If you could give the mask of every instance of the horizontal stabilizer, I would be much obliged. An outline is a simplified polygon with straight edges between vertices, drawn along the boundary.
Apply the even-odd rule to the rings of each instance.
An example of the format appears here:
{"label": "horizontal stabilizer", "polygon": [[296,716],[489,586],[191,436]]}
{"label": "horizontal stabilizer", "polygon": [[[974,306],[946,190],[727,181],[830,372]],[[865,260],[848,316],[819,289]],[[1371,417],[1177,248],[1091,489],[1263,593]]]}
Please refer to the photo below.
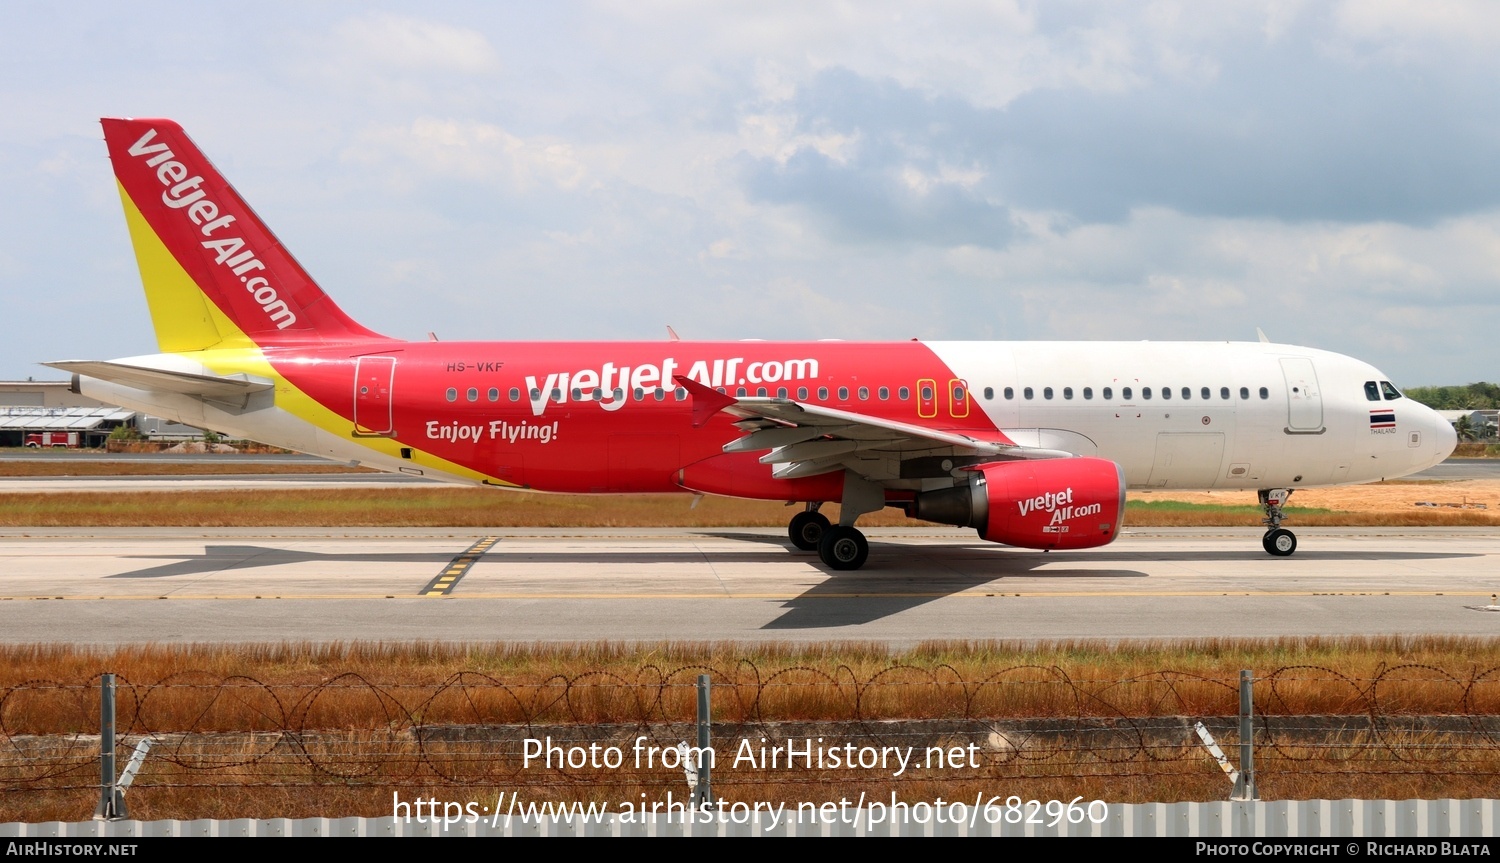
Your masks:
{"label": "horizontal stabilizer", "polygon": [[219,400],[244,397],[252,393],[272,389],[275,384],[271,381],[242,374],[224,376],[206,375],[105,361],[61,361],[42,364],[61,370],[142,390],[177,393]]}

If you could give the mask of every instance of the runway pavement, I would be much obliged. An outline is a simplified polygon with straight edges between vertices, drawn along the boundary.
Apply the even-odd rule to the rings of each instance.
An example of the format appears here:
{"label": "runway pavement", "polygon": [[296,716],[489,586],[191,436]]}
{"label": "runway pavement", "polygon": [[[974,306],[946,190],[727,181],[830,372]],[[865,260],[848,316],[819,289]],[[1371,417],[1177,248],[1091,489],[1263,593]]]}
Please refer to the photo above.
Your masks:
{"label": "runway pavement", "polygon": [[851,639],[906,646],[933,639],[1099,639],[1373,634],[1500,634],[1500,612],[1485,610],[1500,587],[1500,531],[1487,528],[1310,529],[1299,532],[1300,548],[1291,559],[1264,554],[1255,529],[1143,529],[1129,532],[1111,546],[1086,552],[1044,553],[996,546],[958,529],[871,529],[871,561],[857,573],[829,573],[813,554],[793,551],[782,531],[765,529],[441,530],[371,529],[0,529],[0,641],[64,641],[94,644],[157,642],[270,642],[286,640],[592,641]]}

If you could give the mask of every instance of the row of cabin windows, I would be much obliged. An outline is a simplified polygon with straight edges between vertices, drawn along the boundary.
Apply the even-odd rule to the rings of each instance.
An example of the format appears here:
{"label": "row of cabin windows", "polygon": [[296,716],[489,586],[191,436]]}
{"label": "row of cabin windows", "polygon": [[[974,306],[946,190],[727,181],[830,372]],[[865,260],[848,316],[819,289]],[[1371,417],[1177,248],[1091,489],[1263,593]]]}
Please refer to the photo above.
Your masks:
{"label": "row of cabin windows", "polygon": [[[657,402],[667,399],[668,391],[662,388],[647,389],[638,387],[633,389],[633,397],[637,402],[653,397]],[[569,393],[574,401],[586,399],[601,400],[606,397],[600,387],[586,391],[574,387]],[[480,389],[470,387],[464,394],[468,402],[476,402],[480,401]],[[485,394],[489,402],[500,402],[501,391],[496,388],[489,388]],[[687,399],[688,395],[687,390],[679,387],[671,391],[672,397],[679,402]],[[456,402],[459,397],[459,390],[450,387],[446,390],[445,397],[448,402]],[[513,387],[508,390],[509,401],[516,402],[521,400],[522,391],[518,388]],[[557,387],[550,391],[550,399],[560,403],[563,399],[563,391]],[[621,400],[625,398],[624,389],[615,388],[611,396],[612,400]],[[542,392],[538,389],[531,389],[528,396],[533,400],[542,399]]]}
{"label": "row of cabin windows", "polygon": [[[636,402],[651,398],[662,402],[667,396],[667,390],[659,387],[651,389],[636,387],[631,394]],[[569,394],[575,402],[585,399],[602,400],[606,397],[599,387],[586,392],[574,387]],[[499,402],[501,394],[500,389],[491,387],[485,392],[488,402]],[[967,396],[964,386],[954,386],[951,393],[954,401],[961,401]],[[471,387],[464,392],[468,402],[480,401],[480,389]],[[686,389],[679,387],[671,391],[675,401],[683,401],[689,396]],[[1130,401],[1135,397],[1133,388],[1127,386],[1120,389],[1121,400]],[[888,387],[880,387],[874,392],[881,401],[890,399],[891,391]],[[521,401],[521,390],[512,386],[507,394],[511,402]],[[1172,387],[1163,387],[1158,391],[1162,401],[1174,398]],[[898,400],[906,401],[910,396],[910,388],[902,386],[896,390]],[[810,396],[808,387],[797,387],[796,400],[805,401]],[[1113,387],[1103,387],[1100,392],[1102,399],[1111,401],[1115,396]],[[1026,387],[1021,390],[1023,400],[1032,400],[1037,396],[1033,387]],[[457,402],[459,395],[457,388],[448,388],[445,395],[448,402]],[[1371,389],[1373,382],[1366,382],[1366,395],[1371,400],[1379,400],[1379,392]],[[1042,387],[1041,396],[1045,401],[1055,399],[1053,387]],[[872,391],[866,387],[858,387],[857,392],[859,400],[869,400]],[[1385,398],[1390,399],[1401,397],[1389,383],[1381,382],[1387,390]],[[1074,387],[1062,387],[1061,396],[1065,401],[1074,399]],[[1153,388],[1144,386],[1140,391],[1141,400],[1153,400]],[[930,401],[934,394],[932,386],[922,386],[921,399]],[[838,387],[837,394],[839,401],[849,401],[849,387]],[[1199,397],[1207,402],[1214,396],[1210,387],[1201,387]],[[816,390],[818,400],[827,401],[831,392],[826,386]],[[561,403],[564,391],[555,387],[550,394],[550,400]],[[1093,387],[1083,387],[1080,394],[1085,401],[1095,397]],[[1191,387],[1181,387],[1180,398],[1187,401],[1194,395]],[[617,401],[625,399],[624,389],[616,388],[611,395],[611,400]],[[1230,400],[1230,387],[1220,387],[1218,393],[1220,400]],[[1015,398],[1015,388],[1004,387],[1003,398],[1010,401]],[[787,387],[777,387],[775,397],[786,399],[790,394]],[[1249,387],[1239,387],[1239,398],[1246,401],[1251,397]],[[995,391],[991,386],[983,390],[985,400],[994,400]],[[757,387],[755,397],[769,397],[768,387]],[[737,387],[736,397],[747,397],[751,394],[746,387]],[[528,396],[534,401],[542,398],[541,390],[531,389]],[[1269,399],[1268,387],[1260,387],[1257,392],[1260,399]],[[727,389],[719,386],[718,391],[724,393]]]}
{"label": "row of cabin windows", "polygon": [[[1175,398],[1172,387],[1163,387],[1155,391],[1150,387],[1142,387],[1139,392],[1141,400],[1152,400],[1155,395],[1165,401]],[[1135,398],[1134,388],[1126,386],[1120,389],[1120,399],[1128,402]],[[1198,390],[1199,399],[1210,402],[1214,396],[1213,389],[1205,386]],[[1194,390],[1190,387],[1182,387],[1177,391],[1183,401],[1193,399]],[[1074,387],[1062,387],[1060,392],[1063,400],[1072,400],[1075,396]],[[1055,392],[1053,387],[1042,387],[1040,396],[1045,400],[1054,400]],[[1105,400],[1112,400],[1115,396],[1114,387],[1102,387],[1100,397]],[[1026,387],[1021,390],[1022,399],[1031,400],[1037,396],[1033,387]],[[1219,387],[1218,392],[1219,400],[1230,400],[1232,390],[1228,387]],[[1094,388],[1084,386],[1081,390],[1082,399],[1091,401],[1094,397]],[[1013,387],[1004,387],[1002,396],[1006,400],[1012,400],[1017,396]],[[1249,387],[1239,387],[1239,400],[1249,400],[1252,394]],[[1260,399],[1269,399],[1269,389],[1261,386],[1257,391]],[[986,386],[984,393],[985,400],[994,400],[994,389]]]}
{"label": "row of cabin windows", "polygon": [[[668,391],[660,387],[651,389],[636,387],[631,394],[635,401],[643,401],[652,398],[660,402],[667,397]],[[605,395],[602,389],[596,388],[586,391],[574,387],[569,394],[574,401],[586,399],[603,400]],[[479,402],[481,390],[470,387],[464,393],[468,402]],[[485,394],[489,402],[500,402],[501,392],[498,388],[489,388]],[[887,387],[880,387],[874,392],[880,400],[889,400],[893,392]],[[794,397],[801,402],[809,398],[809,387],[797,387]],[[447,402],[458,402],[460,392],[455,388],[447,388],[445,395]],[[683,401],[688,397],[687,390],[679,387],[671,391],[674,400]],[[858,387],[856,396],[861,400],[868,400],[873,392],[867,387]],[[784,399],[792,396],[788,387],[777,387],[774,397]],[[898,400],[910,399],[910,388],[902,386],[896,390]],[[511,402],[521,401],[521,389],[509,388],[508,397]],[[820,387],[815,391],[819,400],[828,400],[830,395],[829,387]],[[850,388],[839,387],[837,393],[838,400],[847,401],[850,397]],[[624,389],[616,388],[610,396],[611,400],[617,401],[625,399]],[[769,397],[771,393],[767,387],[757,387],[753,394],[757,397]],[[563,390],[554,388],[549,395],[553,401],[562,402]],[[749,397],[752,393],[744,386],[736,388],[735,397]],[[541,390],[531,389],[528,396],[533,400],[542,399]],[[923,387],[924,399],[932,399],[931,387]],[[962,388],[955,388],[955,398],[962,398]],[[718,387],[718,392],[727,393],[727,387]]]}

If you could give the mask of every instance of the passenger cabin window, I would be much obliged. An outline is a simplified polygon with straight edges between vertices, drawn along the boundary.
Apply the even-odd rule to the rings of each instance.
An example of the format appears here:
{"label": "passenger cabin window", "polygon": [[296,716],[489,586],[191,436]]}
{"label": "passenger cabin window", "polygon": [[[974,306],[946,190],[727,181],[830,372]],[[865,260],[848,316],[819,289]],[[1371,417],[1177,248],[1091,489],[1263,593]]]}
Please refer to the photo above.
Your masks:
{"label": "passenger cabin window", "polygon": [[457,392],[456,388],[447,388],[445,395],[447,402],[455,402],[457,399]]}
{"label": "passenger cabin window", "polygon": [[808,398],[808,389],[805,387],[799,387],[797,391],[797,399],[804,401]]}
{"label": "passenger cabin window", "polygon": [[1228,387],[1220,387],[1220,395],[1221,399],[1226,400],[1230,399],[1230,391]]}
{"label": "passenger cabin window", "polygon": [[992,387],[985,387],[983,392],[985,400],[992,400],[994,396],[994,392]]}
{"label": "passenger cabin window", "polygon": [[860,387],[858,390],[858,398],[861,400],[867,400],[869,397],[869,391],[867,387]]}
{"label": "passenger cabin window", "polygon": [[777,390],[777,398],[782,399],[787,398],[788,392],[787,388],[783,387],[779,387]]}
{"label": "passenger cabin window", "polygon": [[952,392],[952,398],[954,402],[961,402],[965,397],[965,392],[962,386],[954,386]]}
{"label": "passenger cabin window", "polygon": [[499,402],[500,394],[498,388],[490,388],[487,393],[488,402]]}
{"label": "passenger cabin window", "polygon": [[1123,387],[1122,390],[1122,399],[1126,401],[1131,400],[1132,396],[1132,387]]}
{"label": "passenger cabin window", "polygon": [[1259,397],[1264,400],[1264,399],[1268,399],[1269,395],[1268,389],[1265,387],[1259,387]]}
{"label": "passenger cabin window", "polygon": [[849,391],[847,387],[838,387],[838,397],[840,401],[848,401]]}
{"label": "passenger cabin window", "polygon": [[[736,397],[746,397],[748,394],[746,387],[738,387],[736,393]],[[658,396],[658,400],[660,400],[660,396]]]}
{"label": "passenger cabin window", "polygon": [[1011,387],[1006,387],[1003,391],[1003,395],[1006,400],[1012,400],[1014,397],[1014,389]]}
{"label": "passenger cabin window", "polygon": [[[1211,392],[1210,388],[1206,387],[1202,387],[1200,391],[1200,397],[1204,400],[1209,400],[1211,397]],[[1186,398],[1186,394],[1184,397]]]}
{"label": "passenger cabin window", "polygon": [[1248,387],[1241,387],[1239,393],[1239,398],[1242,400],[1248,400],[1250,396]]}
{"label": "passenger cabin window", "polygon": [[1033,390],[1030,386],[1023,389],[1023,397],[1028,400],[1033,399]]}
{"label": "passenger cabin window", "polygon": [[1091,387],[1084,387],[1082,391],[1083,398],[1086,400],[1091,400],[1093,397],[1093,392]]}
{"label": "passenger cabin window", "polygon": [[1164,387],[1161,391],[1161,397],[1164,399],[1168,399],[1172,398],[1172,391],[1171,387]]}
{"label": "passenger cabin window", "polygon": [[1143,387],[1141,391],[1141,395],[1143,400],[1150,400],[1152,397],[1152,389],[1148,387]]}
{"label": "passenger cabin window", "polygon": [[1106,387],[1102,389],[1101,395],[1104,400],[1111,400],[1113,397],[1113,392],[1111,387]]}
{"label": "passenger cabin window", "polygon": [[817,396],[819,400],[827,400],[828,396],[828,389],[825,387],[819,387],[817,392]]}
{"label": "passenger cabin window", "polygon": [[889,388],[883,386],[877,389],[879,400],[888,400],[890,396]]}
{"label": "passenger cabin window", "polygon": [[1402,398],[1402,394],[1388,381],[1380,381],[1385,400],[1394,400]]}
{"label": "passenger cabin window", "polygon": [[910,391],[908,387],[903,386],[898,389],[898,398],[903,401],[909,399],[910,395]]}
{"label": "passenger cabin window", "polygon": [[477,388],[468,388],[466,392],[466,397],[469,402],[477,402],[479,397],[479,392]]}
{"label": "passenger cabin window", "polygon": [[923,386],[921,389],[921,397],[923,401],[930,401],[934,396],[933,389],[931,386]]}
{"label": "passenger cabin window", "polygon": [[1063,398],[1070,401],[1073,397],[1073,389],[1070,387],[1065,387],[1063,390]]}
{"label": "passenger cabin window", "polygon": [[1053,398],[1053,389],[1050,387],[1045,387],[1043,390],[1043,395],[1045,399],[1050,400]]}
{"label": "passenger cabin window", "polygon": [[756,397],[765,397],[769,394],[765,387],[759,387],[756,391]]}
{"label": "passenger cabin window", "polygon": [[509,391],[509,400],[512,402],[517,402],[520,398],[520,393],[519,388],[512,387]]}
{"label": "passenger cabin window", "polygon": [[[1181,397],[1185,400],[1191,399],[1191,387],[1183,387],[1181,390]],[[1204,388],[1202,397],[1207,398],[1208,394],[1207,388]]]}

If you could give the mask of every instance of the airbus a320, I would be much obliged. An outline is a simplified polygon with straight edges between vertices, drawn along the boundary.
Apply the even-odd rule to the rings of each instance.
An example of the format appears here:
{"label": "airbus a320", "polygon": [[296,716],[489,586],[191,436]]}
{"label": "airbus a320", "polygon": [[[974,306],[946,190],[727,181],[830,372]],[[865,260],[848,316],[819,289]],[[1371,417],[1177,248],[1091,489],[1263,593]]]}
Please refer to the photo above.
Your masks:
{"label": "airbus a320", "polygon": [[[333,303],[174,122],[162,119],[104,119],[102,123],[155,330],[158,353],[112,360],[49,363],[75,374],[75,388],[91,397],[197,426],[337,460],[460,483],[563,493],[697,493],[800,503],[788,539],[836,571],[862,567],[870,548],[856,522],[865,514],[895,506],[914,519],[975,528],[984,540],[1031,549],[1080,549],[1106,545],[1120,534],[1127,489],[1256,489],[1265,512],[1264,550],[1279,557],[1294,553],[1297,539],[1282,523],[1287,496],[1295,489],[1398,478],[1443,461],[1455,447],[1456,433],[1437,413],[1402,396],[1386,375],[1368,363],[1328,351],[1266,342],[694,342],[450,342],[397,340],[364,328]],[[824,502],[839,503],[837,524],[819,512]]]}

